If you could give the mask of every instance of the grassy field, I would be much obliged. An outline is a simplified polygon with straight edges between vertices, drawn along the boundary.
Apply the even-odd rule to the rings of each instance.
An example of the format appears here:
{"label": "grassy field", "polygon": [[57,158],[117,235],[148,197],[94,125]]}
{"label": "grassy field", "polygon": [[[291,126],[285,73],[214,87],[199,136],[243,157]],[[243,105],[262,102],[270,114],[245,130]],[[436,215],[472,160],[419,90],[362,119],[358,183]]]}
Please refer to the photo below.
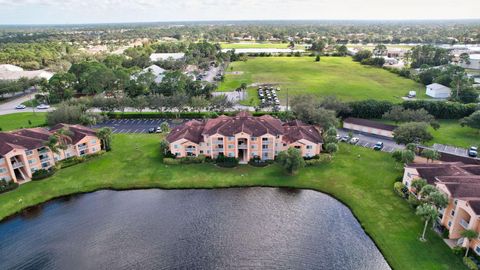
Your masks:
{"label": "grassy field", "polygon": [[245,49],[256,48],[254,49],[266,48],[285,49],[287,48],[289,44],[287,43],[252,43],[254,42],[249,43],[245,42],[246,43],[220,43],[222,49]]}
{"label": "grassy field", "polygon": [[[44,125],[46,121],[46,113],[42,112],[35,112],[37,113],[29,112],[23,113],[17,113],[5,115],[0,115],[0,127],[2,131],[8,131],[17,129],[22,128],[34,127]],[[31,124],[28,124],[30,120]]]}
{"label": "grassy field", "polygon": [[471,146],[480,146],[480,133],[476,130],[469,127],[463,127],[460,125],[458,120],[439,120],[441,128],[437,130],[433,130],[433,128],[430,128],[430,131],[434,138],[429,144],[437,143],[456,146],[459,147],[467,148]]}
{"label": "grassy field", "polygon": [[252,186],[290,187],[313,189],[331,194],[350,207],[364,229],[374,240],[390,264],[395,269],[464,269],[461,260],[450,251],[439,236],[428,230],[427,243],[418,240],[423,224],[406,202],[393,193],[393,182],[402,172],[393,162],[388,154],[372,151],[368,149],[342,144],[341,150],[331,163],[303,169],[297,176],[286,176],[278,166],[274,165],[263,168],[256,168],[246,165],[231,169],[219,168],[210,164],[203,164],[168,166],[161,163],[161,156],[158,150],[159,135],[115,135],[113,142],[113,151],[84,163],[61,170],[51,178],[36,182],[31,182],[21,186],[17,190],[0,195],[0,219],[24,208],[59,196],[81,192],[87,192],[107,188],[120,189],[143,188],[210,188]]}
{"label": "grassy field", "polygon": [[256,57],[244,62],[232,62],[226,72],[240,72],[236,74],[228,73],[224,82],[219,85],[219,91],[229,91],[238,87],[243,83],[279,83],[282,90],[279,92],[280,98],[284,103],[287,87],[291,96],[306,93],[314,94],[320,97],[327,95],[335,95],[344,100],[378,99],[402,102],[401,96],[405,95],[410,90],[416,90],[420,98],[425,97],[423,86],[411,80],[403,78],[382,69],[367,66],[363,66],[356,62],[352,61],[350,57],[322,57],[320,62],[315,62],[313,57]]}

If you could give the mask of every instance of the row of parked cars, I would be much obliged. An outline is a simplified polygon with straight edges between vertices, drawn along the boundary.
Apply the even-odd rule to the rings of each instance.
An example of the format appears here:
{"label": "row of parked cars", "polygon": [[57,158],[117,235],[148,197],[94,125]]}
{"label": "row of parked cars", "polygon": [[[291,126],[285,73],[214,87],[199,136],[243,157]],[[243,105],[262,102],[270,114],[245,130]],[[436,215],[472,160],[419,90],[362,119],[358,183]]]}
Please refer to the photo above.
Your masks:
{"label": "row of parked cars", "polygon": [[[351,137],[346,135],[344,136],[337,135],[337,140],[341,142],[344,142],[352,144],[356,144],[359,142],[359,138],[357,137]],[[383,150],[384,144],[383,142],[377,142],[372,148],[377,151]]]}
{"label": "row of parked cars", "polygon": [[277,91],[280,91],[280,88],[266,87],[259,87],[258,90],[258,95],[262,106],[278,106],[280,105],[280,101],[277,95]]}
{"label": "row of parked cars", "polygon": [[[37,106],[36,107],[36,108],[41,110],[44,109],[49,109],[50,107],[49,105],[45,104],[41,104]],[[16,106],[15,109],[20,110],[26,109],[27,106],[23,104],[20,104]]]}

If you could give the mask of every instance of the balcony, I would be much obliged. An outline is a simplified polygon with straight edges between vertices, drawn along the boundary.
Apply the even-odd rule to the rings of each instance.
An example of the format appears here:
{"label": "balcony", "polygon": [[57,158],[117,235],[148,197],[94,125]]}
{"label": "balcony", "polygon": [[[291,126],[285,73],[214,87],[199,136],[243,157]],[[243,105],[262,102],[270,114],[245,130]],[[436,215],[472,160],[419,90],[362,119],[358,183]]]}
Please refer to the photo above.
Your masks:
{"label": "balcony", "polygon": [[78,145],[78,150],[81,151],[85,150],[89,147],[86,145],[80,145],[79,147]]}
{"label": "balcony", "polygon": [[238,145],[238,149],[247,149],[248,147],[249,146],[245,143],[239,143]]}
{"label": "balcony", "polygon": [[40,154],[48,153],[50,151],[46,148],[41,148],[43,149],[39,149],[38,152]]}
{"label": "balcony", "polygon": [[42,163],[50,161],[50,157],[47,156],[45,157],[42,158],[41,156],[40,161]]}
{"label": "balcony", "polygon": [[460,223],[460,224],[464,229],[468,229],[469,223],[470,222],[465,221],[467,220],[461,219],[459,223]]}
{"label": "balcony", "polygon": [[19,161],[15,161],[17,162],[13,162],[12,165],[13,169],[16,169],[24,166],[24,163]]}

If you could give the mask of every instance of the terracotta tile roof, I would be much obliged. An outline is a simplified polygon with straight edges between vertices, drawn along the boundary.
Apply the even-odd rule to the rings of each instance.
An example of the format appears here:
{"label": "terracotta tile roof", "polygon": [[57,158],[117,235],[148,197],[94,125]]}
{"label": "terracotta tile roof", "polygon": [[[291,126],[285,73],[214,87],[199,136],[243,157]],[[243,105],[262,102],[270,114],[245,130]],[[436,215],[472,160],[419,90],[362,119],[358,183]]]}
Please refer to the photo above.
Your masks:
{"label": "terracotta tile roof", "polygon": [[455,165],[448,165],[448,164],[442,167],[417,168],[417,171],[420,177],[426,179],[429,184],[434,184],[436,181],[436,177],[443,176],[468,176],[472,174]]}
{"label": "terracotta tile roof", "polygon": [[348,123],[358,125],[385,130],[392,131],[396,129],[397,127],[398,126],[390,125],[386,124],[375,121],[373,121],[365,119],[349,117],[344,120],[344,123]]}
{"label": "terracotta tile roof", "polygon": [[18,134],[14,133],[4,132],[0,132],[0,155],[4,155],[16,148],[19,149],[29,149],[27,150],[39,148],[43,146],[45,141],[43,139],[36,137],[36,133],[33,137]]}
{"label": "terracotta tile roof", "polygon": [[471,173],[476,175],[480,175],[480,165],[463,165],[465,166],[461,166],[461,168]]}
{"label": "terracotta tile roof", "polygon": [[75,125],[65,124],[61,123],[56,125],[50,129],[51,133],[53,133],[63,128],[64,129],[69,130],[72,134],[73,135],[69,136],[71,139],[73,144],[76,144],[81,140],[87,136],[96,136],[96,131],[87,127],[79,125]]}
{"label": "terracotta tile roof", "polygon": [[470,206],[477,215],[479,215],[480,213],[480,199],[472,199],[474,200],[469,200],[467,201]]}
{"label": "terracotta tile roof", "polygon": [[241,112],[232,118],[224,115],[214,119],[210,119],[205,122],[201,122],[193,120],[188,122],[183,125],[172,130],[167,137],[167,141],[171,143],[180,139],[186,139],[193,142],[198,143],[202,141],[204,136],[210,136],[215,134],[219,134],[225,136],[231,136],[243,132],[255,137],[262,136],[268,134],[275,136],[283,134],[285,139],[289,142],[305,139],[317,143],[322,143],[322,138],[320,132],[314,127],[303,123],[299,121],[284,124],[280,120],[269,115],[265,115],[260,117],[254,117],[247,112]]}

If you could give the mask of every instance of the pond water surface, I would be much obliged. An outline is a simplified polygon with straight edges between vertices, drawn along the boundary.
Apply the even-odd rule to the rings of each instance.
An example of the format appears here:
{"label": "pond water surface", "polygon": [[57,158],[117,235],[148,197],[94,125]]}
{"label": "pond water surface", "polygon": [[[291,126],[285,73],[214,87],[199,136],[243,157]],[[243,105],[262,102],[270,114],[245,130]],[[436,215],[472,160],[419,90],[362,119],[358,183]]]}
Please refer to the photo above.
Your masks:
{"label": "pond water surface", "polygon": [[322,193],[306,190],[290,190],[270,188],[237,188],[209,190],[162,190],[102,191],[56,200],[35,208],[24,214],[0,223],[0,269],[390,269],[385,260],[370,238],[366,235],[348,208],[336,200]]}

